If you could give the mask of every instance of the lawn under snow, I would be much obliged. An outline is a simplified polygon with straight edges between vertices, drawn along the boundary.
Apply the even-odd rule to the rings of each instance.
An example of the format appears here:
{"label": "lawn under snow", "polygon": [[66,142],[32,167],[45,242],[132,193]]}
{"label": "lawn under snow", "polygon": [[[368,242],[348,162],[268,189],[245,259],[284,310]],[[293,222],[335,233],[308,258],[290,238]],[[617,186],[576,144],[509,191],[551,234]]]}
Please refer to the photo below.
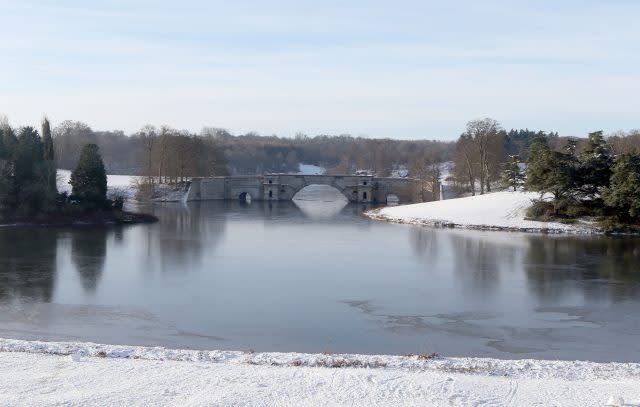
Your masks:
{"label": "lawn under snow", "polygon": [[620,405],[640,405],[640,364],[528,360],[505,360],[473,358],[439,358],[423,360],[414,356],[300,354],[296,353],[248,353],[229,351],[203,351],[74,343],[41,342],[0,339],[0,405],[181,405],[250,405],[254,406],[289,405],[293,406],[374,405],[444,405],[448,406],[485,405],[603,406],[612,401]]}
{"label": "lawn under snow", "polygon": [[583,222],[572,224],[565,224],[557,222],[545,222],[525,220],[525,211],[531,204],[531,200],[540,196],[536,193],[518,191],[513,193],[505,191],[461,198],[415,204],[381,208],[367,212],[368,217],[392,222],[418,224],[432,226],[473,228],[538,232],[543,231],[553,233],[598,233],[597,229],[591,225]]}

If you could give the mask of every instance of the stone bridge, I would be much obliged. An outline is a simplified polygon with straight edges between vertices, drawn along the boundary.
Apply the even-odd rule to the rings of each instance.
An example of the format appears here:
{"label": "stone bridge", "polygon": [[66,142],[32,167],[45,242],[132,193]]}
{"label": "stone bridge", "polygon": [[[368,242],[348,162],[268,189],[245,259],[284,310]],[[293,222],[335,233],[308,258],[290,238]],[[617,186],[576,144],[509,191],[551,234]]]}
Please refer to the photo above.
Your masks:
{"label": "stone bridge", "polygon": [[422,202],[418,180],[408,178],[381,178],[372,176],[348,175],[307,175],[285,174],[267,174],[251,176],[234,176],[203,178],[193,178],[187,196],[187,201],[208,200],[291,200],[301,190],[310,185],[329,185],[341,192],[350,202],[377,203],[397,202],[402,203]]}

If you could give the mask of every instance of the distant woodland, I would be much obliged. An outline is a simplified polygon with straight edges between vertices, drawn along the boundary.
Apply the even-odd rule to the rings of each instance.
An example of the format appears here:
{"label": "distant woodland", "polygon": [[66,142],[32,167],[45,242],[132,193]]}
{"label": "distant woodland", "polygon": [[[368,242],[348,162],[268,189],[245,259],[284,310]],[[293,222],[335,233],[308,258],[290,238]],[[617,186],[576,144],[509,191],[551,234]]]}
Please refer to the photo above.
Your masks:
{"label": "distant woodland", "polygon": [[[121,131],[94,130],[86,124],[76,121],[63,121],[52,128],[57,167],[65,169],[74,169],[82,148],[87,144],[96,144],[100,150],[108,173],[145,175],[162,183],[180,183],[194,176],[240,175],[259,174],[269,172],[296,172],[300,163],[322,166],[331,174],[348,174],[363,171],[381,176],[409,176],[423,180],[426,190],[434,188],[441,176],[441,163],[450,162],[450,180],[461,194],[480,194],[509,186],[518,180],[505,180],[505,173],[527,161],[531,144],[536,138],[544,137],[551,150],[562,151],[570,140],[579,154],[587,144],[587,138],[570,139],[553,131],[518,129],[505,130],[495,119],[487,118],[468,122],[465,130],[455,141],[375,139],[345,135],[326,135],[308,136],[300,133],[294,137],[262,136],[256,133],[235,135],[221,128],[203,128],[198,134],[165,126],[145,126],[135,133],[128,135]],[[607,147],[614,154],[630,153],[640,149],[640,130],[604,135]]]}

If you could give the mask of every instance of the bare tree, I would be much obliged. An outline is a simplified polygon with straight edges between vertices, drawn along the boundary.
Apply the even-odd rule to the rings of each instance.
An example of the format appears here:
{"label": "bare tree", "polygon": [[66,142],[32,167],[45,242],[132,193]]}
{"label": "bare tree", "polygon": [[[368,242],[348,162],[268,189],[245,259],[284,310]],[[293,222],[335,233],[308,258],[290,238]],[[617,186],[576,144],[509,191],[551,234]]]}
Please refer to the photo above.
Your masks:
{"label": "bare tree", "polygon": [[461,135],[456,144],[456,152],[454,157],[455,167],[458,174],[458,178],[466,178],[472,196],[475,196],[476,164],[478,155],[476,146],[471,136],[465,133],[466,134]]}
{"label": "bare tree", "polygon": [[480,194],[484,194],[485,190],[490,190],[490,162],[491,158],[490,153],[491,147],[501,128],[499,122],[490,118],[486,118],[469,121],[467,124],[466,133],[473,141],[477,149],[478,155],[480,182]]}
{"label": "bare tree", "polygon": [[145,151],[145,156],[143,160],[145,164],[145,174],[142,174],[147,176],[147,180],[149,184],[154,184],[153,175],[153,154],[157,136],[156,128],[151,125],[145,125],[139,132],[139,134],[144,143]]}

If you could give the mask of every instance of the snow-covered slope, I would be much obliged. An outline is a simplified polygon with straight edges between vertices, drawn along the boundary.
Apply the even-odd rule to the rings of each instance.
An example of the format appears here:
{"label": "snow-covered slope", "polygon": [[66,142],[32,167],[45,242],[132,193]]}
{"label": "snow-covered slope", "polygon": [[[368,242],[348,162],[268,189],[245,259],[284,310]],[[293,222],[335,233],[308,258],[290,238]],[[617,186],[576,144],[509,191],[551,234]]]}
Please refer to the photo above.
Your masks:
{"label": "snow-covered slope", "polygon": [[537,198],[539,194],[519,191],[517,192],[499,192],[469,197],[376,209],[367,213],[371,218],[396,222],[448,227],[460,227],[482,229],[512,230],[536,232],[544,231],[552,233],[598,233],[597,229],[585,223],[574,224],[570,225],[556,222],[544,222],[524,220],[526,208],[531,205],[531,200]]}
{"label": "snow-covered slope", "polygon": [[289,405],[293,406],[316,405],[386,405],[489,405],[602,406],[611,398],[620,398],[629,405],[640,403],[640,363],[597,363],[587,362],[453,358],[420,359],[416,356],[338,355],[284,353],[248,353],[228,351],[201,351],[73,343],[50,343],[0,339],[0,405]]}

